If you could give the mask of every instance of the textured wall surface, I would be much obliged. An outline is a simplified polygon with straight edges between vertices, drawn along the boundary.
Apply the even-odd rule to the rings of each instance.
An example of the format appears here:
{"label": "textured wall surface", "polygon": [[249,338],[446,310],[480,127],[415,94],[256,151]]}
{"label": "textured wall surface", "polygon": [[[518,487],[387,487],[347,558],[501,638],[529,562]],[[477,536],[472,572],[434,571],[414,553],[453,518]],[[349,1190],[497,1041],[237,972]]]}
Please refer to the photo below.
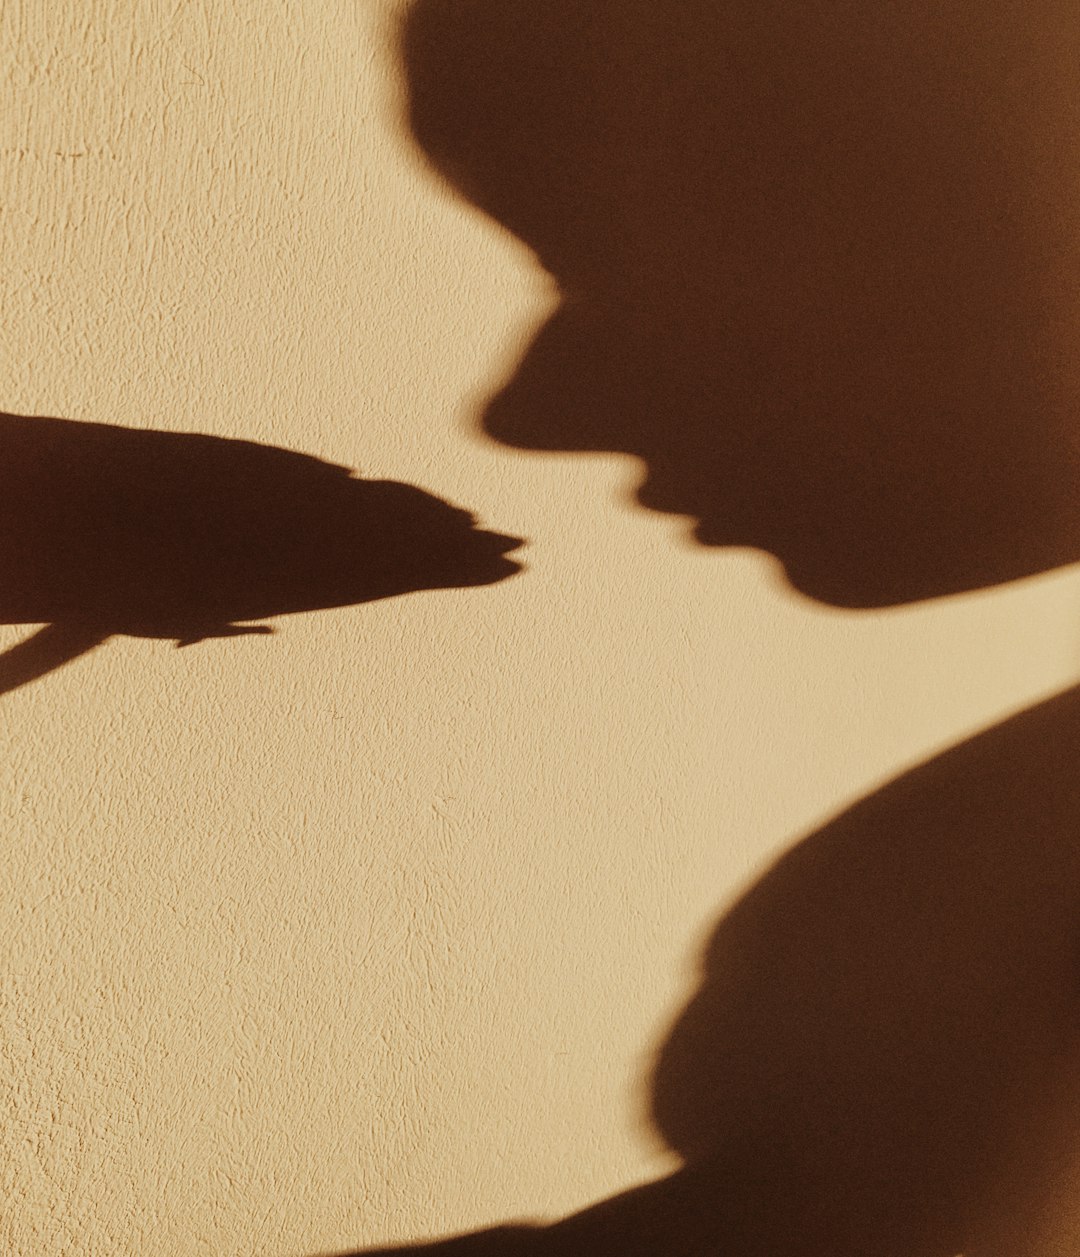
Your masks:
{"label": "textured wall surface", "polygon": [[[278,444],[420,488],[476,512],[484,525],[528,538],[525,572],[497,585],[434,591],[278,619],[273,636],[214,639],[178,651],[169,642],[122,637],[1,699],[0,1249],[15,1254],[287,1257],[567,1211],[670,1165],[644,1121],[643,1074],[690,985],[698,946],[725,903],[799,834],[905,766],[1071,681],[1077,670],[1077,575],[1067,571],[959,598],[874,613],[835,612],[791,593],[766,555],[690,547],[679,521],[647,515],[628,501],[640,468],[630,458],[523,455],[481,437],[474,414],[555,300],[544,274],[515,239],[463,203],[429,171],[407,136],[390,32],[396,8],[379,0],[273,4],[10,0],[0,11],[1,410]],[[0,629],[5,648],[30,633],[22,623]]]}

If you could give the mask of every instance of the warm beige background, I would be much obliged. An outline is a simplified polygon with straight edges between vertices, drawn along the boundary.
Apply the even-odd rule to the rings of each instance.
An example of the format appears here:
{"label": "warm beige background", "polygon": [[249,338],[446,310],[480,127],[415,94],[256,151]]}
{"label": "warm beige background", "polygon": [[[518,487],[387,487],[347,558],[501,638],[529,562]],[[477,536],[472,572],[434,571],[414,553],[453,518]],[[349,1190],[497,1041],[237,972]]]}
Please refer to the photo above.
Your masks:
{"label": "warm beige background", "polygon": [[630,460],[525,456],[483,442],[471,420],[553,298],[527,253],[428,174],[405,136],[390,38],[393,4],[347,0],[272,4],[12,0],[0,10],[0,209],[4,263],[0,410],[233,436],[294,447],[372,475],[411,481],[529,539],[528,572],[493,588],[431,593],[281,621],[276,637],[211,641],[187,650],[125,638],[2,700],[3,932],[0,978],[0,1249],[16,1254],[298,1255],[566,1210],[655,1173],[667,1163],[642,1124],[642,1073],[690,982],[696,946],[732,894],[805,829],[904,766],[1076,677],[1079,579],[1073,571],[944,603],[875,614],[834,613],[790,594],[765,556],[689,549],[679,526],[626,504],[637,470]]}

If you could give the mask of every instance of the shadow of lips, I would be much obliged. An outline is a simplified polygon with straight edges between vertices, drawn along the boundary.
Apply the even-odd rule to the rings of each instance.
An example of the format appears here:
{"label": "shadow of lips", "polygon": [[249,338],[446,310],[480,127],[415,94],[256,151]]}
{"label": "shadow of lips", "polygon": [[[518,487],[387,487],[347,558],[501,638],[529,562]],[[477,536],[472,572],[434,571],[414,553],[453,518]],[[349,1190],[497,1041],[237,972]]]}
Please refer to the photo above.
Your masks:
{"label": "shadow of lips", "polygon": [[416,591],[493,584],[520,570],[521,563],[506,557],[523,539],[476,528],[473,515],[406,483],[355,478],[349,469],[289,450],[203,435],[149,431],[55,419],[0,415],[0,622],[51,626],[0,659],[0,693],[26,683],[115,634],[174,639],[184,646],[210,637],[270,631],[242,622],[357,604]]}

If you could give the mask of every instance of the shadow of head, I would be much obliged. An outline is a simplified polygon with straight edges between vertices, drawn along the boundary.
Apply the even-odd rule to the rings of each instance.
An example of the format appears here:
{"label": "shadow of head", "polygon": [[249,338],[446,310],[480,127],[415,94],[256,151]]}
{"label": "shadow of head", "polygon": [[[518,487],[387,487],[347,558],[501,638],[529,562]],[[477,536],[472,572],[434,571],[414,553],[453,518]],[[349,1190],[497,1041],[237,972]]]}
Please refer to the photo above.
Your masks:
{"label": "shadow of head", "polygon": [[994,584],[1080,559],[1074,355],[1080,240],[1070,173],[1080,111],[1073,84],[1080,11],[1058,0],[967,6],[961,14],[921,0],[871,7],[844,0],[690,0],[666,6],[610,0],[417,0],[401,31],[413,133],[434,165],[465,195],[530,245],[565,297],[483,419],[487,433],[515,448],[628,452],[647,463],[641,503],[692,517],[699,543],[758,546],[779,556],[799,590],[837,606],[892,605]]}
{"label": "shadow of head", "polygon": [[115,633],[176,640],[180,645],[234,633],[271,631],[244,623],[292,613],[352,605],[418,590],[491,584],[520,569],[507,555],[521,540],[476,529],[473,516],[407,484],[356,479],[348,469],[284,449],[202,435],[140,430],[46,418],[0,415],[0,623],[48,623],[52,630],[9,653],[9,676],[0,675],[0,688],[11,688]]}

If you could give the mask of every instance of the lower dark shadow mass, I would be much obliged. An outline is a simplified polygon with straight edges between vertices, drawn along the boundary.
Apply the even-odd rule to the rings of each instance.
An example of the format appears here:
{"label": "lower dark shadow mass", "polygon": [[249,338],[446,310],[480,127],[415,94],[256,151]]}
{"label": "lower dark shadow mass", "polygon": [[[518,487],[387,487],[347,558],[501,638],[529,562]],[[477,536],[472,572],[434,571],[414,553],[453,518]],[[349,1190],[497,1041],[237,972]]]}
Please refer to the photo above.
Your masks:
{"label": "lower dark shadow mass", "polygon": [[647,469],[639,504],[694,518],[697,544],[756,547],[777,556],[795,588],[824,603],[857,609],[893,605],[991,586],[1080,560],[1080,448],[1076,442],[1078,225],[1073,177],[1080,6],[1056,0],[966,5],[946,20],[939,5],[913,0],[874,5],[842,0],[415,0],[405,17],[398,46],[408,85],[408,126],[428,161],[460,194],[519,237],[554,280],[563,299],[484,412],[483,429],[498,443],[530,450],[609,451],[636,455]]}
{"label": "lower dark shadow mass", "polygon": [[1080,780],[1080,690],[1074,689],[987,731],[892,782],[798,844],[762,878],[718,925],[706,950],[699,989],[676,1022],[656,1060],[651,1095],[654,1124],[686,1161],[683,1170],[547,1227],[507,1227],[438,1244],[389,1251],[457,1257],[728,1257],[1034,1257],[1080,1251]]}
{"label": "lower dark shadow mass", "polygon": [[0,415],[0,623],[47,626],[0,656],[0,694],[30,682],[118,634],[171,639],[184,646],[211,637],[270,632],[269,626],[246,623],[292,613],[353,605],[413,591],[492,584],[520,569],[508,555],[522,540],[477,529],[473,516],[408,484],[355,478],[350,470],[295,451],[204,435],[143,430],[49,418]]}

